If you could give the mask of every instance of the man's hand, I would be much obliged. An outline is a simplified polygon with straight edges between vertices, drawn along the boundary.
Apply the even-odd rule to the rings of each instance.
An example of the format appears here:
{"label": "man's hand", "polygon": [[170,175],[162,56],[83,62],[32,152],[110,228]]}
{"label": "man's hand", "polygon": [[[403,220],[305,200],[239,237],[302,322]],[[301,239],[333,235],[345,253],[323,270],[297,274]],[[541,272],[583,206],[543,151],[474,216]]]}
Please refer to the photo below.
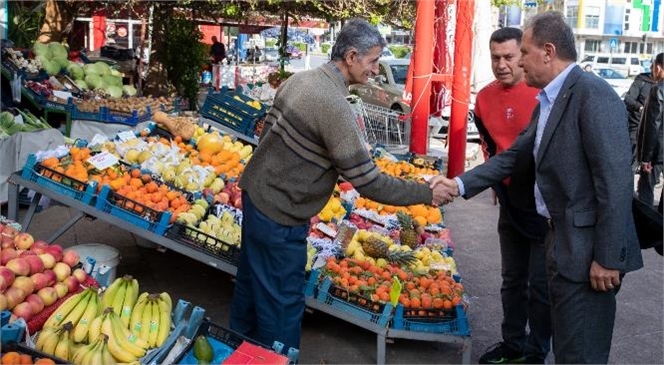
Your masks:
{"label": "man's hand", "polygon": [[651,173],[652,171],[652,163],[650,162],[641,162],[640,167],[641,171],[648,172],[646,173]]}
{"label": "man's hand", "polygon": [[448,179],[442,175],[439,175],[434,177],[429,181],[430,187],[433,191],[433,200],[432,204],[435,206],[452,202],[459,194],[459,190],[456,181],[452,179]]}
{"label": "man's hand", "polygon": [[595,260],[591,264],[589,275],[591,284],[594,290],[603,292],[613,290],[616,286],[620,285],[620,278],[618,270],[609,269],[605,268],[599,264]]}

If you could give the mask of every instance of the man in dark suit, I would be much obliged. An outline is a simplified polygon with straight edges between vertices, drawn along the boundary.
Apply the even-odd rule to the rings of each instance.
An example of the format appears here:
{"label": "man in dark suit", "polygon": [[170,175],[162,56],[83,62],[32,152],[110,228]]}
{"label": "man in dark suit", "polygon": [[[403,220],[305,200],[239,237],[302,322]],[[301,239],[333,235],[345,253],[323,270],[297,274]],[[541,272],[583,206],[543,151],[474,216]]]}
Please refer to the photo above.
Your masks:
{"label": "man in dark suit", "polygon": [[551,12],[535,15],[526,27],[522,38],[520,66],[524,69],[527,85],[543,89],[538,96],[539,104],[533,113],[531,122],[511,147],[474,169],[451,180],[440,175],[432,180],[431,185],[446,184],[452,192],[457,191],[467,199],[515,173],[515,162],[519,154],[532,153],[535,159],[535,181],[533,186],[538,213],[548,219],[550,229],[546,238],[549,297],[552,310],[553,344],[556,363],[608,363],[616,308],[615,297],[624,273],[642,268],[643,264],[632,217],[633,175],[631,169],[631,149],[628,132],[626,110],[619,97],[605,81],[590,73],[584,72],[575,64],[577,57],[572,30],[560,13]]}

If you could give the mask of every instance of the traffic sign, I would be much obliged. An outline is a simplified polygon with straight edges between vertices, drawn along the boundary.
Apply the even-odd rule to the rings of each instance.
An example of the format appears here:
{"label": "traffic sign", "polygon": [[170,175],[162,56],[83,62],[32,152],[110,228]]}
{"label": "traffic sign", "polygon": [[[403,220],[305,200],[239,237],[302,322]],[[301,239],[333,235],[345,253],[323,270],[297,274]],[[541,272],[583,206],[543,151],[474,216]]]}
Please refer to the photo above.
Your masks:
{"label": "traffic sign", "polygon": [[611,38],[609,42],[610,47],[612,50],[617,48],[618,44],[618,39],[616,38]]}

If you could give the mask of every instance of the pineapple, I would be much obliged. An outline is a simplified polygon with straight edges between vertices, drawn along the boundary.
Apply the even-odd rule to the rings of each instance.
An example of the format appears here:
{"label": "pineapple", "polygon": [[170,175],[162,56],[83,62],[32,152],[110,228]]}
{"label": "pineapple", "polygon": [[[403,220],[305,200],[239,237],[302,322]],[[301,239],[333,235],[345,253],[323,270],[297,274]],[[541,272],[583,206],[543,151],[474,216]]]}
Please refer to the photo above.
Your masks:
{"label": "pineapple", "polygon": [[402,245],[406,245],[414,249],[418,244],[418,234],[416,231],[413,220],[409,214],[401,212],[397,212],[396,216],[398,220],[401,227],[399,238]]}
{"label": "pineapple", "polygon": [[405,266],[410,264],[416,261],[415,255],[412,251],[390,250],[387,244],[377,237],[372,235],[361,242],[362,249],[366,255],[378,259],[383,258],[390,262]]}

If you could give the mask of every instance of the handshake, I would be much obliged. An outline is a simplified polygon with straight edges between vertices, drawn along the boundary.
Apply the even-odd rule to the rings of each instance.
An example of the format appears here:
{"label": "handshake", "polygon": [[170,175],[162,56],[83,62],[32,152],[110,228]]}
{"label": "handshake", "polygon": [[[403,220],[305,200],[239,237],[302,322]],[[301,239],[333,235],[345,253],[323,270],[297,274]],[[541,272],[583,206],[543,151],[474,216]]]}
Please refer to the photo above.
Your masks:
{"label": "handshake", "polygon": [[455,197],[459,196],[459,188],[457,182],[453,179],[449,179],[442,175],[439,175],[434,177],[429,181],[429,185],[432,190],[433,194],[433,198],[432,205],[435,206],[444,205],[452,202]]}

